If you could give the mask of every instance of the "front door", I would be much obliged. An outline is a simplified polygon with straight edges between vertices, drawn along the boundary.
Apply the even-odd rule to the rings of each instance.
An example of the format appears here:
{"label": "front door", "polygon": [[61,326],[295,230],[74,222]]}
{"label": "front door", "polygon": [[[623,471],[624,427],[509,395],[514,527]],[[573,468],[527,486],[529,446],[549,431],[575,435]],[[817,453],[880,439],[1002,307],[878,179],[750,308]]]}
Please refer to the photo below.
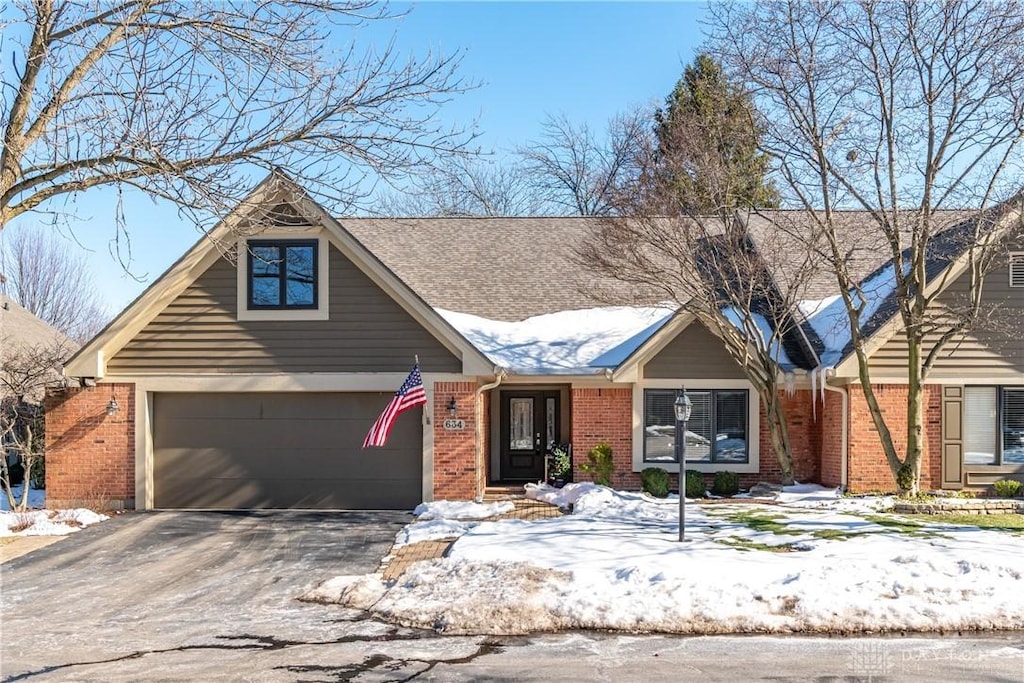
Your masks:
{"label": "front door", "polygon": [[538,481],[544,478],[544,460],[546,452],[559,441],[559,408],[560,396],[558,391],[507,391],[501,393],[500,437],[501,441],[500,480],[505,481]]}

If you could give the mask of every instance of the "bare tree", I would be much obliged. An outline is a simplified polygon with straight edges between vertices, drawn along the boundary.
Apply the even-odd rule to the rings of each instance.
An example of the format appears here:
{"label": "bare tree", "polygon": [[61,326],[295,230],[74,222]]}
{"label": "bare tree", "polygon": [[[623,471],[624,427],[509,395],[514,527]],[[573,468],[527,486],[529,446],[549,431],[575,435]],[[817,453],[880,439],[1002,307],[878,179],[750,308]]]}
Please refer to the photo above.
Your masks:
{"label": "bare tree", "polygon": [[91,338],[106,324],[107,314],[103,308],[90,271],[84,257],[58,236],[41,230],[31,231],[24,226],[4,233],[0,242],[0,272],[4,277],[3,289],[24,308],[76,342],[83,343]]}
{"label": "bare tree", "polygon": [[763,222],[751,205],[762,194],[752,190],[750,174],[743,171],[750,156],[721,153],[737,123],[727,117],[706,117],[695,111],[688,115],[679,113],[657,138],[652,136],[635,163],[640,170],[639,181],[615,206],[616,216],[605,220],[578,251],[579,264],[601,275],[628,285],[636,296],[674,304],[716,334],[756,390],[765,411],[772,444],[785,484],[793,483],[792,452],[785,410],[785,371],[791,362],[786,348],[801,339],[797,311],[807,281],[815,269],[812,250],[791,241],[784,232],[763,229]]}
{"label": "bare tree", "polygon": [[[12,510],[24,511],[27,507],[31,481],[44,464],[44,429],[45,425],[43,403],[46,387],[60,380],[59,368],[70,353],[68,345],[58,342],[34,345],[17,344],[3,336],[0,340],[0,433],[0,484]],[[15,497],[12,484],[12,467],[15,464],[21,468],[24,484],[20,501]],[[8,462],[13,455],[14,462]]]}
{"label": "bare tree", "polygon": [[[0,155],[0,228],[29,211],[63,213],[71,196],[101,186],[139,189],[152,197],[170,200],[202,226],[233,208],[254,184],[253,175],[281,169],[329,205],[348,207],[365,193],[359,185],[367,175],[401,176],[426,166],[438,155],[459,151],[467,136],[436,121],[437,108],[466,86],[456,75],[457,54],[403,58],[392,42],[377,46],[361,41],[360,29],[398,16],[376,0],[324,0],[248,2],[244,0],[127,0],[113,4],[99,0],[17,0],[6,7],[3,44],[13,64],[3,70],[2,151]],[[125,218],[117,212],[122,233]]]}
{"label": "bare tree", "polygon": [[[1020,189],[1022,174],[1021,142],[1024,133],[1024,8],[1018,0],[991,2],[973,0],[861,2],[783,0],[773,3],[713,5],[712,47],[731,75],[754,93],[765,124],[764,148],[774,157],[785,199],[806,209],[822,242],[848,316],[852,350],[856,355],[861,386],[899,491],[911,494],[918,490],[924,447],[924,381],[939,355],[982,316],[981,288],[991,256],[1015,216],[1020,217],[1019,201],[1000,204]],[[908,350],[905,454],[903,458],[873,390],[866,338],[881,295],[893,300]],[[857,228],[857,243],[883,251],[890,265],[879,275],[892,286],[868,292],[854,270],[841,215],[841,208],[860,208],[867,217]],[[935,263],[966,257],[970,293],[953,316],[937,299],[942,283],[928,280]],[[950,221],[942,209],[964,209],[957,232],[946,230]]]}
{"label": "bare tree", "polygon": [[383,196],[375,212],[389,216],[527,216],[542,215],[545,211],[543,199],[533,189],[526,170],[518,160],[512,159],[501,163],[479,158],[455,158],[435,168],[431,174],[420,179],[405,190],[395,190]]}
{"label": "bare tree", "polygon": [[634,183],[638,174],[634,163],[638,157],[638,148],[650,134],[653,113],[637,108],[611,119],[603,139],[586,124],[575,124],[564,116],[550,116],[542,123],[542,136],[519,149],[535,192],[551,205],[553,213],[588,216],[608,215],[614,211],[617,196]]}

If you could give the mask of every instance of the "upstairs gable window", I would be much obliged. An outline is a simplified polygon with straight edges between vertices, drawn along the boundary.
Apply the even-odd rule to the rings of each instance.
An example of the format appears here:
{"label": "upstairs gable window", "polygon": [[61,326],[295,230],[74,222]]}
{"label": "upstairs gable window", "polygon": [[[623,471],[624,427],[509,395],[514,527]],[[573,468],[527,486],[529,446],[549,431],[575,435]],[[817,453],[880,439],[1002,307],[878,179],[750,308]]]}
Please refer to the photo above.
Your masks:
{"label": "upstairs gable window", "polygon": [[249,310],[289,310],[316,309],[318,305],[318,240],[249,240],[248,245],[248,297],[247,302]]}

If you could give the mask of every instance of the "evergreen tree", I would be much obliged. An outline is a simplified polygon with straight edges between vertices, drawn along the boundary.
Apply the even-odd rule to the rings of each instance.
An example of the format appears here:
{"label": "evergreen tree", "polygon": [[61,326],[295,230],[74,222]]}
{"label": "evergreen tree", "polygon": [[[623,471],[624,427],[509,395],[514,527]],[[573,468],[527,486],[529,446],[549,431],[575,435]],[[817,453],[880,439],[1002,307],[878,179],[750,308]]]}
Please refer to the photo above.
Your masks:
{"label": "evergreen tree", "polygon": [[672,189],[670,194],[679,205],[674,209],[681,214],[730,212],[739,208],[768,208],[778,206],[779,194],[772,182],[766,179],[770,158],[758,149],[762,131],[751,95],[735,84],[729,82],[718,62],[707,54],[700,54],[685,68],[683,76],[666,99],[665,106],[655,112],[656,147],[653,163],[657,177],[655,183],[661,190]]}

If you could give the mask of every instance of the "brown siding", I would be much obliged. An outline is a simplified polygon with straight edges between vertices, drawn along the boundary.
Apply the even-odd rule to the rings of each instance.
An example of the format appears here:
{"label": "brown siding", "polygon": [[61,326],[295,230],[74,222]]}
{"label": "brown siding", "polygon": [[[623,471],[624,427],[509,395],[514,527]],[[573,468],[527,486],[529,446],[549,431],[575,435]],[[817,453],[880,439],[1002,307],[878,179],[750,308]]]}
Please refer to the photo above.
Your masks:
{"label": "brown siding", "polygon": [[694,323],[684,329],[663,349],[645,365],[643,372],[644,378],[687,379],[745,379],[742,368],[727,354],[722,341],[700,324]]}
{"label": "brown siding", "polygon": [[168,372],[407,372],[417,353],[424,372],[461,372],[460,361],[332,245],[329,250],[329,321],[237,321],[236,270],[233,264],[221,258],[214,264],[107,363],[109,374]]}
{"label": "brown siding", "polygon": [[[986,278],[983,291],[985,305],[995,312],[993,322],[979,327],[963,337],[947,344],[934,365],[930,377],[937,379],[951,379],[969,382],[971,377],[1005,377],[1019,380],[1024,372],[1024,335],[1020,332],[1024,319],[1024,289],[1009,287],[1008,262],[1004,257]],[[906,377],[906,340],[898,335],[873,354],[870,360],[873,377]],[[969,280],[967,272],[950,285],[938,301],[954,305],[968,295]],[[932,346],[926,341],[926,350]]]}

